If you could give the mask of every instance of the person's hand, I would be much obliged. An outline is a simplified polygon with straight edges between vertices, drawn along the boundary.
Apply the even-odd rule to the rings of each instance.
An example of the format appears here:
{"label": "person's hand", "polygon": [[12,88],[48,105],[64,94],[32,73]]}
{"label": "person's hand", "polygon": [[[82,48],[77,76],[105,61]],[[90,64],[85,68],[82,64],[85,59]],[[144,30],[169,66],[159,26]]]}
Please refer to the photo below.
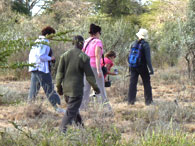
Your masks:
{"label": "person's hand", "polygon": [[63,90],[62,86],[58,87],[57,88],[57,92],[59,95],[63,95]]}
{"label": "person's hand", "polygon": [[150,71],[149,74],[152,75],[155,73],[152,71]]}
{"label": "person's hand", "polygon": [[114,75],[118,75],[118,72],[114,72]]}
{"label": "person's hand", "polygon": [[99,70],[97,70],[98,77],[101,78],[102,76],[102,72]]}
{"label": "person's hand", "polygon": [[97,87],[94,88],[95,94],[100,94],[100,89]]}
{"label": "person's hand", "polygon": [[55,57],[53,55],[51,58],[51,61],[55,60]]}
{"label": "person's hand", "polygon": [[114,69],[114,74],[117,75],[118,75],[118,70],[116,69]]}

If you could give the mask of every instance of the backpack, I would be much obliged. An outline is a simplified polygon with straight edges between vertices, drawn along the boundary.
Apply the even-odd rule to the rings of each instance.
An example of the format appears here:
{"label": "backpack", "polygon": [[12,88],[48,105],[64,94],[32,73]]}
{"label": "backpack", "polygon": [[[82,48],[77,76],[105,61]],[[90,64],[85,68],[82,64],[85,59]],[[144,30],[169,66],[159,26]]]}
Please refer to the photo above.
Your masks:
{"label": "backpack", "polygon": [[129,66],[133,68],[135,68],[141,66],[142,56],[142,43],[140,42],[139,44],[138,42],[134,44],[131,48],[128,58]]}

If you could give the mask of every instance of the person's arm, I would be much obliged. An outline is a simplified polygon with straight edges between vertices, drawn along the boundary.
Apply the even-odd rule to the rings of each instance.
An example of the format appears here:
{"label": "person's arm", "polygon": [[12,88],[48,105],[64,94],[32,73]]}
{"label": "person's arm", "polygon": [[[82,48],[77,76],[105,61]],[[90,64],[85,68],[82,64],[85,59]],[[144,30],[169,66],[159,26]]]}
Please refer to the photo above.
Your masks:
{"label": "person's arm", "polygon": [[84,72],[86,76],[86,79],[92,87],[97,94],[101,93],[100,92],[100,89],[98,87],[96,83],[96,80],[93,72],[90,65],[90,60],[87,56],[85,57],[84,58]]}
{"label": "person's arm", "polygon": [[65,63],[64,56],[61,56],[60,59],[57,71],[56,78],[56,83],[57,91],[61,96],[63,93],[62,84],[61,86],[63,79],[64,81],[65,67]]}
{"label": "person's arm", "polygon": [[95,50],[96,66],[99,79],[100,78],[102,77],[101,64],[100,65],[101,53],[101,48],[97,46]]}
{"label": "person's arm", "polygon": [[111,65],[109,64],[105,64],[106,69],[107,68],[107,74],[112,75],[118,75],[114,72],[110,72],[110,70],[108,70],[109,69]]}
{"label": "person's arm", "polygon": [[149,73],[151,74],[155,73],[153,71],[152,63],[151,62],[151,58],[150,47],[148,43],[144,43],[143,46],[145,54],[147,65],[150,71]]}
{"label": "person's arm", "polygon": [[50,50],[50,47],[48,45],[40,44],[41,46],[39,53],[39,57],[42,62],[45,62],[53,60],[52,59],[52,57],[48,56],[47,51],[48,50]]}

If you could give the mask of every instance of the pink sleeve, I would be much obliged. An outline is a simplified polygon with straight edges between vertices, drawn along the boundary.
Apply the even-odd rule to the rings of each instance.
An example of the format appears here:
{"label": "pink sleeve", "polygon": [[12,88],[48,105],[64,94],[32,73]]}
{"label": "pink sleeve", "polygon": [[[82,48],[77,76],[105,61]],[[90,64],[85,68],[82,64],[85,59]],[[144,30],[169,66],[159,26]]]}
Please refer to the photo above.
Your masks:
{"label": "pink sleeve", "polygon": [[110,64],[112,67],[113,63],[110,59],[106,58],[104,58],[105,64]]}
{"label": "pink sleeve", "polygon": [[97,39],[95,40],[96,42],[95,43],[95,47],[101,47],[99,48],[103,49],[103,45],[101,40]]}

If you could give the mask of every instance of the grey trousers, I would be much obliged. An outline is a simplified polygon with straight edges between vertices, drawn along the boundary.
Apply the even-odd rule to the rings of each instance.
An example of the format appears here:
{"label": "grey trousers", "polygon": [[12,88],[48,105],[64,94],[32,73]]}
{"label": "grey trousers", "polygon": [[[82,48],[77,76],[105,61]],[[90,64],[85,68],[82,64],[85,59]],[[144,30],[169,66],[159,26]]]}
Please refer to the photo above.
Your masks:
{"label": "grey trousers", "polygon": [[82,100],[82,97],[80,96],[76,97],[64,97],[66,98],[67,106],[66,113],[65,113],[60,126],[60,131],[64,132],[65,134],[67,127],[67,125],[71,125],[74,121],[75,123],[75,124],[83,126],[85,125],[82,123],[82,119],[80,114],[79,112],[79,108],[81,104]]}
{"label": "grey trousers", "polygon": [[[100,99],[103,104],[107,102],[108,102],[107,96],[106,94],[105,85],[103,73],[102,72],[102,76],[103,77],[99,78],[97,73],[97,69],[92,67],[92,70],[95,76],[96,82],[100,90],[100,97],[98,96],[97,98],[102,98]],[[82,103],[80,109],[83,110],[81,109],[86,109],[88,107],[89,99],[90,94],[91,86],[86,79],[86,76],[84,76],[84,90]]]}
{"label": "grey trousers", "polygon": [[35,100],[37,95],[41,85],[41,87],[42,87],[49,101],[52,105],[52,106],[56,106],[56,104],[59,104],[60,106],[60,98],[54,89],[54,87],[52,83],[52,78],[50,73],[45,73],[38,71],[34,71],[32,72],[31,73],[31,83],[29,95],[28,97],[28,101],[32,101]]}

